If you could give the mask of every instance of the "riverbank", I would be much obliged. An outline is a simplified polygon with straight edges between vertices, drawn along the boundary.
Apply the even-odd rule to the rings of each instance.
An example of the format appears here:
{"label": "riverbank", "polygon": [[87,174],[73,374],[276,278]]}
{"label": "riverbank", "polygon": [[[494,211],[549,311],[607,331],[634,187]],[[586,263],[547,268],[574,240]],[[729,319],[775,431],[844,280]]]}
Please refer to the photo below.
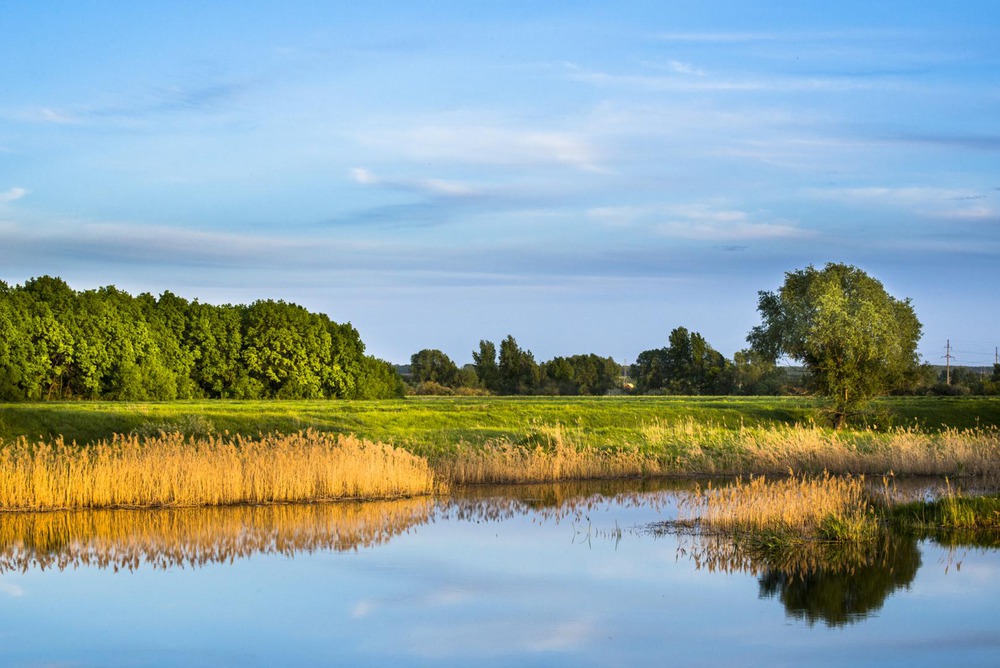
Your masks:
{"label": "riverbank", "polygon": [[451,485],[553,482],[567,480],[640,477],[838,474],[883,474],[1000,479],[1000,431],[996,428],[928,430],[905,428],[833,431],[815,426],[778,425],[731,428],[700,424],[691,419],[671,425],[657,420],[637,425],[635,441],[592,445],[592,435],[581,426],[534,425],[530,438],[517,441],[500,438],[480,444],[461,442],[426,456],[400,446],[308,430],[288,435],[272,434],[250,439],[239,435],[186,436],[180,432],[122,436],[84,446],[66,443],[64,439],[0,441],[0,510],[41,510],[58,508],[155,507],[388,498],[435,493]]}

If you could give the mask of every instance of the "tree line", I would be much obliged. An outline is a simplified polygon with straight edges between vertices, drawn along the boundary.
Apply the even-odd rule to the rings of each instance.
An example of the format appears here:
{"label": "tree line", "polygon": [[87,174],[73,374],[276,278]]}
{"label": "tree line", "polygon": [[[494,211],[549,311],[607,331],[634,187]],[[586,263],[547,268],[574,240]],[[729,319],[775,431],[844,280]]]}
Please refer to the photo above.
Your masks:
{"label": "tree line", "polygon": [[283,301],[261,300],[248,305],[212,305],[187,300],[165,291],[158,298],[146,293],[134,297],[111,286],[85,291],[72,290],[62,279],[43,276],[12,287],[0,280],[0,400],[84,399],[161,400],[196,398],[384,398],[402,396],[406,388],[391,364],[367,355],[359,334],[350,324],[339,324],[322,315]]}
{"label": "tree line", "polygon": [[[762,321],[747,337],[749,346],[729,359],[713,348],[701,334],[679,327],[671,331],[665,346],[644,351],[626,368],[609,357],[581,354],[539,362],[509,334],[498,346],[484,339],[472,353],[473,362],[460,367],[438,349],[424,349],[413,355],[402,377],[395,366],[364,354],[364,345],[354,327],[282,301],[260,300],[248,305],[207,305],[171,294],[131,296],[111,286],[77,292],[60,279],[44,276],[11,287],[0,280],[0,400],[82,399],[161,400],[192,398],[385,398],[416,394],[589,395],[625,393],[698,395],[812,393],[830,398],[838,426],[871,397],[887,393],[963,393],[971,390],[990,394],[1000,390],[1000,365],[990,378],[955,376],[962,382],[950,385],[936,381],[932,368],[920,364],[915,349],[922,328],[909,301],[890,297],[879,282],[853,266],[834,264],[786,273],[785,283],[775,292],[760,291],[758,305]],[[799,367],[778,367],[779,358],[799,362]]]}
{"label": "tree line", "polygon": [[779,394],[798,381],[795,375],[748,350],[738,352],[731,361],[710,346],[701,334],[679,327],[671,331],[666,347],[642,351],[633,365],[622,365],[612,358],[589,354],[580,354],[537,362],[532,352],[521,347],[512,335],[508,335],[498,347],[488,339],[480,341],[478,350],[472,352],[473,363],[460,367],[445,353],[437,349],[424,349],[412,355],[409,366],[401,368],[412,392],[420,394],[581,395],[601,395],[626,393],[692,395],[761,394]]}

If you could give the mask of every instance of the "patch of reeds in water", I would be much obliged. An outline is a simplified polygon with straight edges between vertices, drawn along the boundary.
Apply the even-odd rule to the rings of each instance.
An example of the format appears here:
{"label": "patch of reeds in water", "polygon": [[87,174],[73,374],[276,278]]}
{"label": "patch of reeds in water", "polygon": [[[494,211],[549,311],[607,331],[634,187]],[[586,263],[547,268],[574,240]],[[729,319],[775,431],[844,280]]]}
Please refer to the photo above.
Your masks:
{"label": "patch of reeds in water", "polygon": [[347,551],[379,544],[432,518],[435,501],[429,497],[385,501],[351,502],[143,510],[90,510],[0,514],[0,572],[84,566],[133,570],[145,565],[155,568],[196,567],[212,563],[224,563],[258,554],[281,554],[290,556],[300,551],[327,550]]}
{"label": "patch of reeds in water", "polygon": [[289,435],[272,435],[252,440],[239,437],[207,437],[186,439],[178,434],[164,434],[154,437],[123,436],[83,448],[57,439],[54,443],[20,441],[0,444],[0,510],[44,510],[70,508],[210,506],[250,503],[277,503],[345,499],[395,498],[431,493],[435,486],[433,474],[424,459],[393,447],[352,437],[307,431]]}
{"label": "patch of reeds in water", "polygon": [[814,537],[818,536],[841,539],[860,535],[874,518],[863,477],[842,477],[825,474],[819,477],[795,476],[771,481],[762,476],[751,478],[747,481],[738,480],[732,485],[698,490],[683,503],[679,517],[680,523],[697,524],[725,533],[736,534]]}

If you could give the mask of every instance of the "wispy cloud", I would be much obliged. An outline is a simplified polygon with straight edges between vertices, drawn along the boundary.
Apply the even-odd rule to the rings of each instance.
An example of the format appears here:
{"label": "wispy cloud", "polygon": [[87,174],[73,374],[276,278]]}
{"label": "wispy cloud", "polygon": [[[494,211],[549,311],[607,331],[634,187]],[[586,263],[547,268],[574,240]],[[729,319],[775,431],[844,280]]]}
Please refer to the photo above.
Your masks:
{"label": "wispy cloud", "polygon": [[25,592],[24,588],[18,585],[1,581],[0,582],[0,593],[1,593],[14,598],[25,596]]}
{"label": "wispy cloud", "polygon": [[663,32],[653,35],[654,39],[670,42],[693,42],[714,44],[727,43],[778,42],[810,42],[833,41],[840,42],[854,40],[885,40],[890,38],[906,36],[910,33],[897,29],[854,29],[850,30],[810,31],[807,30],[773,32],[761,31],[701,31],[679,32]]}
{"label": "wispy cloud", "polygon": [[712,241],[717,242],[774,239],[800,239],[812,236],[811,232],[786,221],[759,221],[745,211],[711,203],[692,203],[675,205],[604,207],[592,209],[586,214],[592,220],[617,227],[642,226],[660,236],[682,239]]}
{"label": "wispy cloud", "polygon": [[471,197],[483,194],[482,192],[464,183],[441,179],[384,179],[374,174],[371,170],[361,167],[357,167],[350,170],[351,178],[360,185],[377,186],[413,192],[420,194],[438,197]]}
{"label": "wispy cloud", "polygon": [[46,106],[20,116],[25,120],[41,123],[61,125],[76,125],[98,123],[104,121],[136,121],[151,117],[180,113],[201,112],[216,112],[226,109],[250,87],[245,81],[215,81],[188,85],[172,84],[150,88],[136,94],[117,95],[106,101],[69,105],[59,108]]}
{"label": "wispy cloud", "polygon": [[0,203],[6,203],[16,201],[21,199],[27,195],[29,191],[21,187],[13,187],[4,192],[0,192]]}
{"label": "wispy cloud", "polygon": [[583,135],[562,131],[520,129],[493,125],[425,125],[403,130],[365,133],[359,138],[363,144],[388,150],[414,160],[437,160],[463,164],[510,165],[528,165],[551,164],[564,165],[587,171],[601,171],[597,149]]}
{"label": "wispy cloud", "polygon": [[570,80],[602,87],[610,87],[657,92],[741,92],[838,92],[879,89],[895,89],[899,85],[883,81],[874,81],[869,77],[827,76],[727,75],[708,76],[704,73],[699,77],[686,76],[692,72],[682,72],[676,69],[671,70],[676,75],[623,73],[584,69],[574,65],[567,68],[567,76]]}
{"label": "wispy cloud", "polygon": [[983,221],[1000,219],[1000,209],[990,201],[994,198],[972,190],[947,189],[935,187],[884,187],[873,186],[860,188],[837,188],[810,190],[810,194],[819,199],[835,200],[854,205],[884,207],[899,209],[920,217],[951,220]]}

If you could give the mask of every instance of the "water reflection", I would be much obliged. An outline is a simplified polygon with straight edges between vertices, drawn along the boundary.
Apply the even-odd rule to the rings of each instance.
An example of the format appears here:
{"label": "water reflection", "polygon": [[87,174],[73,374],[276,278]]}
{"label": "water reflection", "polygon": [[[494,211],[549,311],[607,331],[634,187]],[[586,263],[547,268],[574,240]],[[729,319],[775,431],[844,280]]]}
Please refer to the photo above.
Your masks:
{"label": "water reflection", "polygon": [[152,510],[111,510],[0,514],[0,572],[84,566],[133,570],[146,563],[154,568],[194,567],[212,563],[224,563],[256,554],[291,554],[321,550],[351,550],[384,543],[396,535],[431,519],[435,503],[427,497],[400,501],[172,509]]}
{"label": "water reflection", "polygon": [[596,508],[605,506],[610,502],[622,508],[644,508],[673,514],[678,498],[688,493],[694,487],[690,481],[674,479],[613,479],[607,480],[498,486],[489,485],[471,486],[454,490],[452,496],[441,504],[438,511],[442,516],[465,521],[499,521],[530,514],[538,521],[582,520]]}
{"label": "water reflection", "polygon": [[887,535],[872,545],[842,551],[851,554],[840,557],[827,555],[821,566],[805,570],[795,570],[767,567],[759,577],[760,597],[775,597],[782,602],[789,617],[807,621],[810,625],[822,620],[827,626],[840,626],[862,620],[881,609],[887,597],[901,588],[908,588],[914,579],[921,564],[920,552],[916,541],[911,538]]}
{"label": "water reflection", "polygon": [[446,499],[421,498],[397,501],[142,510],[109,510],[30,513],[0,513],[0,572],[85,566],[133,570],[145,564],[157,569],[200,566],[211,563],[225,563],[256,554],[285,554],[323,550],[351,550],[383,544],[400,533],[439,518],[466,521],[498,521],[531,514],[539,521],[582,518],[597,505],[611,499],[624,507],[657,507],[671,503],[681,482],[602,481],[581,483],[469,488]]}

